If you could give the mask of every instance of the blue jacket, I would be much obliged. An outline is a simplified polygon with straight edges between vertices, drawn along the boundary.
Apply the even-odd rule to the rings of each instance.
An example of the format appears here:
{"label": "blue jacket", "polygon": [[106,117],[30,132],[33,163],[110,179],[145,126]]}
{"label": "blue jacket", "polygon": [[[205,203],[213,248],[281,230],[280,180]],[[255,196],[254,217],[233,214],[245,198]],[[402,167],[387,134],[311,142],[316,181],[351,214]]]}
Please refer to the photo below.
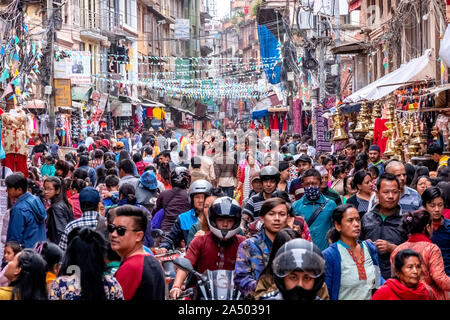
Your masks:
{"label": "blue jacket", "polygon": [[444,219],[444,224],[440,226],[437,230],[433,230],[433,234],[431,239],[433,243],[437,245],[441,250],[445,268],[445,271],[448,276],[450,276],[450,219]]}
{"label": "blue jacket", "polygon": [[[325,280],[331,300],[338,300],[339,292],[340,288],[341,274],[341,257],[337,245],[337,243],[333,243],[325,250],[323,252],[326,264],[325,275]],[[376,248],[374,244],[368,241],[366,241],[363,243],[367,245],[373,262],[375,266],[379,266],[378,256]],[[384,284],[384,279],[380,275],[380,285]]]}
{"label": "blue jacket", "polygon": [[[318,246],[321,251],[325,250],[329,245],[327,240],[326,235],[332,226],[332,213],[336,207],[336,203],[332,200],[328,200],[328,202],[322,210],[316,219],[312,224],[308,226],[310,231],[312,242]],[[293,207],[294,214],[297,216],[302,216],[307,222],[313,214],[315,210],[328,199],[321,193],[319,200],[313,202],[308,200],[305,196],[298,200],[294,202]]]}
{"label": "blue jacket", "polygon": [[130,152],[130,147],[128,141],[128,139],[124,137],[125,138],[122,138],[118,141],[123,142],[125,150],[128,152]]}
{"label": "blue jacket", "polygon": [[[190,210],[185,212],[179,215],[176,220],[171,230],[167,235],[173,242],[175,247],[179,247],[182,240],[185,240],[186,244],[191,227],[198,222],[198,219],[193,208]],[[168,240],[163,240],[160,247],[165,248],[169,250],[172,247]]]}
{"label": "blue jacket", "polygon": [[244,297],[250,297],[254,295],[256,289],[258,278],[268,262],[271,248],[268,245],[265,234],[265,230],[264,228],[254,236],[244,241],[239,245],[235,267],[235,276],[234,281],[235,285]]}
{"label": "blue jacket", "polygon": [[18,198],[11,211],[6,241],[15,241],[23,245],[27,248],[31,248],[39,241],[46,241],[46,234],[45,221],[47,214],[45,209],[40,199],[28,192]]}

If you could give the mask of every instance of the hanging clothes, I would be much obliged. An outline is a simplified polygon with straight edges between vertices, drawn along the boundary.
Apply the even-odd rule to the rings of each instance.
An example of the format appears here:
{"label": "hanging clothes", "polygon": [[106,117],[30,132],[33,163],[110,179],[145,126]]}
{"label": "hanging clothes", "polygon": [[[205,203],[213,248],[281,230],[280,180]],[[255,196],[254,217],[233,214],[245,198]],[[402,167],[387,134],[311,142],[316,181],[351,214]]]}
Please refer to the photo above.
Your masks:
{"label": "hanging clothes", "polygon": [[49,117],[47,114],[43,114],[39,116],[40,124],[39,130],[39,134],[43,135],[47,135],[49,134],[48,123]]}
{"label": "hanging clothes", "polygon": [[373,143],[379,146],[380,148],[381,154],[383,154],[385,150],[386,145],[388,138],[383,136],[383,132],[387,130],[386,124],[387,120],[388,119],[383,119],[379,118],[375,120],[374,129],[374,138]]}
{"label": "hanging clothes", "polygon": [[282,130],[284,131],[282,132],[287,132],[288,128],[288,114],[286,113],[284,117],[283,126]]}

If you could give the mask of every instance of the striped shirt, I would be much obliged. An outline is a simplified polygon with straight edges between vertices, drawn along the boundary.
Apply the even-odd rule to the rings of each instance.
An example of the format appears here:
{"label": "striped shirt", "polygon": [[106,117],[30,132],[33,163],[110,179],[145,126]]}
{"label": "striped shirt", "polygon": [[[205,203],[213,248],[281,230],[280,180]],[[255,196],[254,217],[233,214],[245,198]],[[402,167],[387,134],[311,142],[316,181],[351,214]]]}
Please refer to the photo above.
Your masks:
{"label": "striped shirt", "polygon": [[67,224],[63,233],[60,240],[59,245],[60,248],[65,251],[67,248],[67,242],[68,236],[72,230],[78,227],[82,228],[87,227],[93,229],[97,228],[98,218],[98,212],[96,211],[87,211],[82,214],[81,218],[74,220]]}
{"label": "striped shirt", "polygon": [[264,197],[262,193],[262,192],[259,193],[250,197],[245,206],[243,210],[243,215],[244,213],[246,214],[253,218],[258,217],[262,206],[266,199]]}

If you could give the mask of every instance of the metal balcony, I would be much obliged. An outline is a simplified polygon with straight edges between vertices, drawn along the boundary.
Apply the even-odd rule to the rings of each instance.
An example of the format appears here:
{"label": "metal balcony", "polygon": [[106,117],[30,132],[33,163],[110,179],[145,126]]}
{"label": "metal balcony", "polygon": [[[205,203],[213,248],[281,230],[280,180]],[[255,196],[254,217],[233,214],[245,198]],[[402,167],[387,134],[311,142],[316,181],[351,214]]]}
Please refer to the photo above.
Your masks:
{"label": "metal balcony", "polygon": [[80,19],[79,18],[80,28],[80,35],[94,40],[101,41],[107,40],[106,36],[117,33],[121,30],[121,26],[123,18],[122,14],[117,13],[112,10],[105,9],[94,11],[96,12],[85,9],[79,9]]}

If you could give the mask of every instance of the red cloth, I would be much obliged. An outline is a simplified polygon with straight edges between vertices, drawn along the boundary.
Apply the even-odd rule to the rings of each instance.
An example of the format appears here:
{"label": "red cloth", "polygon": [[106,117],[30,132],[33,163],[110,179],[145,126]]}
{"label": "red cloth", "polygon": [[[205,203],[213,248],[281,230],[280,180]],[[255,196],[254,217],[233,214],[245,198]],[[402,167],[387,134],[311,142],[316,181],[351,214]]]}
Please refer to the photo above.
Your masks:
{"label": "red cloth", "polygon": [[25,155],[13,153],[8,153],[10,154],[6,154],[6,156],[2,161],[2,165],[7,167],[11,169],[14,172],[22,172],[25,176],[27,178],[29,177],[27,164],[27,160],[25,156]]}
{"label": "red cloth", "polygon": [[410,242],[427,242],[432,243],[432,242],[428,237],[423,234],[411,234],[408,240]]}
{"label": "red cloth", "polygon": [[282,129],[284,132],[287,131],[287,113],[284,118],[283,125],[283,129]]}
{"label": "red cloth", "polygon": [[[185,258],[189,259],[194,269],[201,273],[207,270],[211,270],[212,271],[220,269],[229,270],[234,270],[237,256],[238,245],[246,239],[246,238],[240,235],[235,236],[227,246],[219,246],[210,230],[204,235],[194,237],[188,248]],[[223,266],[219,265],[222,260],[218,257],[221,252],[223,255]]]}
{"label": "red cloth", "polygon": [[73,215],[75,220],[81,218],[82,214],[79,198],[79,193],[73,194],[70,198],[73,211]]}
{"label": "red cloth", "polygon": [[445,219],[450,219],[450,209],[444,209],[443,211],[443,215]]}
{"label": "red cloth", "polygon": [[415,289],[409,288],[402,284],[399,280],[395,279],[388,279],[383,286],[378,289],[372,297],[372,300],[434,300],[434,296],[431,297],[432,294],[421,280]]}
{"label": "red cloth", "polygon": [[152,117],[153,117],[153,108],[149,107],[147,107],[146,110],[146,116],[147,118]]}
{"label": "red cloth", "polygon": [[273,127],[271,127],[271,130],[279,130],[279,125],[278,116],[275,114],[273,114]]}
{"label": "red cloth", "polygon": [[387,130],[387,128],[385,124],[387,121],[387,119],[383,119],[379,118],[375,120],[374,129],[374,139],[373,143],[379,146],[380,148],[381,154],[383,154],[385,150],[386,146],[387,138],[382,135],[383,132]]}

